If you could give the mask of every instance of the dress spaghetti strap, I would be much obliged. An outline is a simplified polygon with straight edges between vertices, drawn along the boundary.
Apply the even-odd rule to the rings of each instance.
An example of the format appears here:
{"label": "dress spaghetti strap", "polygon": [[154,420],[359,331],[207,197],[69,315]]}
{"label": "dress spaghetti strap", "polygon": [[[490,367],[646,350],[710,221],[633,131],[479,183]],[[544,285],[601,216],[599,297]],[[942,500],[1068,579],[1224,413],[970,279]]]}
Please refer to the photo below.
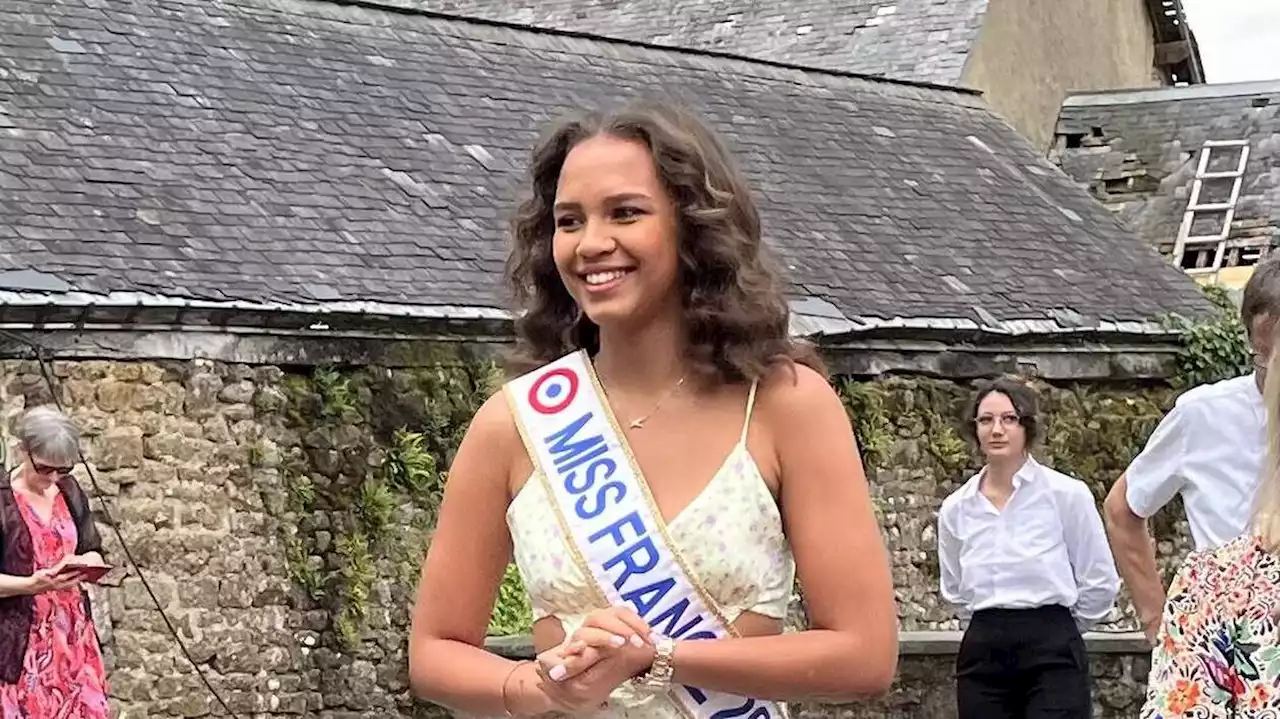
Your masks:
{"label": "dress spaghetti strap", "polygon": [[739,444],[745,445],[747,438],[749,426],[757,391],[758,384],[758,380],[752,382],[749,390],[744,421],[739,442]]}

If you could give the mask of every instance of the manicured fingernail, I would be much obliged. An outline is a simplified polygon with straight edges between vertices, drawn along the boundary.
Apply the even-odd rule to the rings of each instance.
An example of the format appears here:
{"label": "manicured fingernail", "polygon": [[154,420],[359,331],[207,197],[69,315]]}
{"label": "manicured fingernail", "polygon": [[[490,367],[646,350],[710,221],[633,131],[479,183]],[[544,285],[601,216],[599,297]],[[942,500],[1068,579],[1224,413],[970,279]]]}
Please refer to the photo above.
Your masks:
{"label": "manicured fingernail", "polygon": [[619,647],[623,646],[626,642],[625,638],[619,635],[613,635],[610,639],[610,644],[615,647]]}
{"label": "manicured fingernail", "polygon": [[644,645],[644,640],[638,635],[633,634],[630,638],[631,643],[634,647],[638,648],[642,648]]}
{"label": "manicured fingernail", "polygon": [[561,665],[557,665],[552,668],[549,673],[550,678],[554,681],[561,681],[567,673],[566,667],[562,664]]}

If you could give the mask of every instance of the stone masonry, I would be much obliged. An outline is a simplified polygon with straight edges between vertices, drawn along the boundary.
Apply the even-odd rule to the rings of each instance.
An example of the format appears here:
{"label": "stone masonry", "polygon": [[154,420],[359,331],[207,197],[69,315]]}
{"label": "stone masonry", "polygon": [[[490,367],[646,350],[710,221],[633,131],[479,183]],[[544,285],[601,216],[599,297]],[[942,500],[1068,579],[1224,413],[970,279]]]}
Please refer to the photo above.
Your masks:
{"label": "stone masonry", "polygon": [[[405,641],[416,568],[429,535],[430,513],[419,505],[372,482],[390,446],[385,438],[400,424],[421,430],[442,467],[484,388],[479,373],[436,365],[419,370],[361,370],[323,375],[306,370],[194,360],[182,362],[57,361],[58,396],[81,427],[98,483],[137,563],[197,664],[235,712],[244,717],[318,716],[339,719],[429,716],[440,710],[410,701],[407,695]],[[973,461],[952,427],[967,387],[939,380],[899,378],[840,385],[858,426],[893,562],[904,630],[948,629],[955,625],[937,599],[933,523],[937,505],[969,472]],[[118,586],[97,593],[113,698],[120,719],[215,716],[222,713],[178,649],[133,569]],[[1048,438],[1041,458],[1087,479],[1099,498],[1174,396],[1165,388],[1045,387]],[[946,717],[945,705],[951,656],[904,656],[900,681],[890,697],[873,706],[804,708],[803,715]],[[20,410],[52,399],[35,363],[27,360],[0,360],[0,406],[7,422]],[[1131,712],[1146,671],[1138,658],[1118,656],[1095,659],[1108,704]],[[1172,510],[1157,523],[1167,569],[1186,547]],[[102,517],[111,562],[125,564],[118,542]],[[371,517],[380,512],[397,531],[381,541]],[[1122,610],[1114,628],[1133,627]]]}
{"label": "stone masonry", "polygon": [[[247,465],[248,448],[263,432],[258,416],[273,405],[280,369],[229,367],[197,362],[181,365],[86,362],[56,365],[62,400],[85,434],[87,454],[131,552],[196,662],[217,686],[233,711],[245,714],[304,715],[321,707],[319,670],[311,654],[326,620],[298,606],[263,499],[272,492]],[[198,717],[212,713],[213,700],[178,650],[137,573],[132,570],[122,583],[106,592],[105,642],[113,700],[121,719],[167,716]],[[4,413],[9,417],[24,408],[52,400],[34,362],[10,362],[2,364]],[[115,534],[103,527],[110,562],[124,563]],[[86,489],[92,488],[82,467],[78,474]]]}

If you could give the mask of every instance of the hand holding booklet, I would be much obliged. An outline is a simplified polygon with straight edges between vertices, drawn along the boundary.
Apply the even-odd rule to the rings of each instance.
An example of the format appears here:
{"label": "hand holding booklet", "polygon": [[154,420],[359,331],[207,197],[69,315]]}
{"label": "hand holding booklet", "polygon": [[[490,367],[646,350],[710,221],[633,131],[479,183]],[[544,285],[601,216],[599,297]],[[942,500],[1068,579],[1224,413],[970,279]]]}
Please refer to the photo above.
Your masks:
{"label": "hand holding booklet", "polygon": [[113,569],[111,565],[87,562],[79,558],[71,558],[62,567],[58,573],[58,577],[74,577],[79,581],[84,582],[95,583]]}

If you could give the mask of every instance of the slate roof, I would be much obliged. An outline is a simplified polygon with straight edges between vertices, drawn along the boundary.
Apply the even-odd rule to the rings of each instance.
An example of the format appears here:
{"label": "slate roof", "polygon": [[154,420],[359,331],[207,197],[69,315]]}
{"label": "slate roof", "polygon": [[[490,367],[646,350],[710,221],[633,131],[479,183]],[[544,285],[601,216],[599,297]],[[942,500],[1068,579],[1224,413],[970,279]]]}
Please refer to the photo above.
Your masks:
{"label": "slate roof", "polygon": [[945,85],[958,85],[988,6],[988,0],[678,0],[382,0],[390,4],[670,46],[725,53],[790,64]]}
{"label": "slate roof", "polygon": [[[1170,249],[1176,239],[1187,205],[1205,141],[1248,141],[1249,150],[1229,242],[1280,244],[1280,81],[1250,83],[1198,85],[1189,87],[1079,94],[1068,97],[1060,113],[1054,157],[1065,171],[1118,213],[1123,222],[1135,229],[1150,245]],[[1237,149],[1211,150],[1209,172],[1237,168],[1239,153]],[[1202,201],[1229,197],[1231,180],[1223,179],[1202,189]],[[1206,218],[1203,229],[1199,219],[1192,229],[1199,235],[1221,227],[1221,219]]]}
{"label": "slate roof", "polygon": [[638,92],[667,93],[704,111],[736,150],[760,201],[766,235],[786,261],[799,305],[850,332],[866,322],[1021,329],[1149,320],[1166,311],[1204,307],[1191,282],[1131,235],[974,95],[670,50],[306,0],[6,0],[0,64],[0,288],[53,297],[59,292],[138,293],[212,301],[352,308],[389,315],[436,309],[452,316],[506,306],[499,288],[505,220],[530,149],[546,121],[572,108],[623,101]]}

